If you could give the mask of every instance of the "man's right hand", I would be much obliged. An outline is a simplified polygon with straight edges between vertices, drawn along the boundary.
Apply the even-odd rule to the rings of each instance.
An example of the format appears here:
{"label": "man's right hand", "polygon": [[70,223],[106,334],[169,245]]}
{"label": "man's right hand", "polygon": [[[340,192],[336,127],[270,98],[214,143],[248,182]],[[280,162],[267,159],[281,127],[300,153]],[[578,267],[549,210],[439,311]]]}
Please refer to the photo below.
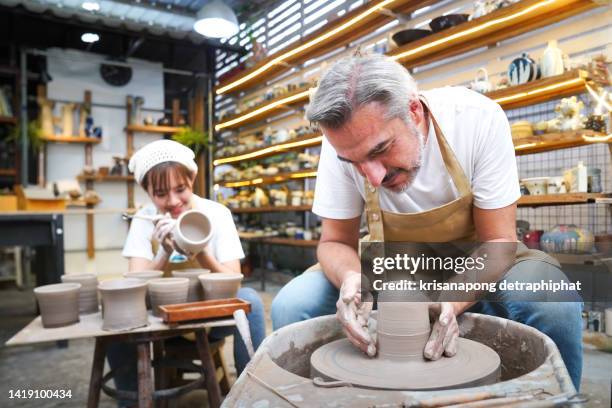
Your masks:
{"label": "man's right hand", "polygon": [[376,354],[376,347],[374,341],[368,331],[368,321],[373,305],[371,301],[363,301],[361,293],[361,274],[357,272],[351,272],[343,281],[340,290],[340,295],[337,304],[337,311],[336,316],[341,323],[344,331],[349,341],[369,356],[372,357]]}

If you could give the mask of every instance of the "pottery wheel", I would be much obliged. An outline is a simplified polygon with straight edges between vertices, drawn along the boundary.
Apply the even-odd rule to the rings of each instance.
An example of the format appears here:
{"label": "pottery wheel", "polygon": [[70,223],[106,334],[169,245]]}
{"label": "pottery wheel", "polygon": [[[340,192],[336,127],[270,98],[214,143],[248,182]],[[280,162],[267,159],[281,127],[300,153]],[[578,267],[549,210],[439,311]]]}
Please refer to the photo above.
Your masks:
{"label": "pottery wheel", "polygon": [[346,339],[337,340],[322,346],[311,355],[312,378],[318,376],[330,381],[346,381],[356,386],[380,389],[423,390],[446,389],[491,384],[498,381],[500,366],[500,359],[497,353],[486,345],[459,337],[456,356],[450,358],[442,356],[438,361],[395,359],[382,357],[369,358]]}

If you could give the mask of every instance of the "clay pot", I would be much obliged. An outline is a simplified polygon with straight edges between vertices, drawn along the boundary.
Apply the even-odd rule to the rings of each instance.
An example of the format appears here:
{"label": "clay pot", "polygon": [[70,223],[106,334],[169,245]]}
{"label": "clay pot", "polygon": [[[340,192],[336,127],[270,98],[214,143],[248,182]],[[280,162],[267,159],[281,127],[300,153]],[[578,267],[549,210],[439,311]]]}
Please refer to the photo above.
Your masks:
{"label": "clay pot", "polygon": [[92,273],[84,273],[80,274],[62,275],[61,278],[62,282],[67,283],[80,283],[81,287],[79,291],[78,304],[79,314],[89,314],[98,312],[99,308],[98,289],[97,291],[98,281],[97,276]]}
{"label": "clay pot", "polygon": [[212,225],[208,217],[200,211],[194,210],[190,210],[181,214],[178,219],[173,234],[174,240],[178,247],[185,252],[192,254],[196,254],[200,252],[206,247],[212,236]]}
{"label": "clay pot", "polygon": [[189,285],[189,278],[160,278],[158,279],[153,279],[148,281],[148,289],[150,294],[153,313],[154,316],[161,316],[161,312],[158,307],[162,305],[185,303],[187,300]]}
{"label": "clay pot", "polygon": [[[123,274],[124,278],[138,279],[139,280],[146,283],[151,279],[155,279],[162,278],[164,273],[163,271],[155,270],[143,270],[145,271],[127,272]],[[146,305],[147,309],[151,309],[151,304],[150,293],[148,289],[147,290],[146,301]]]}
{"label": "clay pot", "polygon": [[79,322],[79,290],[81,287],[81,283],[61,283],[42,286],[35,288],[34,292],[37,299],[41,315],[43,328],[50,328],[66,326],[75,323]]}
{"label": "clay pot", "polygon": [[204,291],[204,300],[217,299],[235,298],[240,287],[243,276],[244,275],[236,273],[219,272],[217,273],[203,274],[198,277]]}
{"label": "clay pot", "polygon": [[172,271],[172,277],[187,278],[189,279],[189,287],[187,299],[187,302],[192,302],[204,300],[204,291],[200,283],[199,276],[206,274],[210,274],[210,270],[206,269],[185,269],[181,270],[176,270]]}
{"label": "clay pot", "polygon": [[138,279],[115,279],[99,283],[98,288],[102,296],[103,310],[103,330],[128,330],[148,325],[148,317],[145,302],[147,283]]}

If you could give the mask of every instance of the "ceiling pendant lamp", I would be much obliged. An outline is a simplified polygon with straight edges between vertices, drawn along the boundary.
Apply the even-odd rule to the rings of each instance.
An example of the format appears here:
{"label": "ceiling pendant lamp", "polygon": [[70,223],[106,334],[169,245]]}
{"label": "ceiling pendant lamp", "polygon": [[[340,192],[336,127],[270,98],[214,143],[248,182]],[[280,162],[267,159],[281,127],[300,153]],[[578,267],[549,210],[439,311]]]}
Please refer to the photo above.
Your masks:
{"label": "ceiling pendant lamp", "polygon": [[202,7],[196,16],[196,21],[193,27],[196,32],[207,37],[218,38],[226,38],[235,35],[239,30],[237,18],[232,9],[219,0],[213,0]]}

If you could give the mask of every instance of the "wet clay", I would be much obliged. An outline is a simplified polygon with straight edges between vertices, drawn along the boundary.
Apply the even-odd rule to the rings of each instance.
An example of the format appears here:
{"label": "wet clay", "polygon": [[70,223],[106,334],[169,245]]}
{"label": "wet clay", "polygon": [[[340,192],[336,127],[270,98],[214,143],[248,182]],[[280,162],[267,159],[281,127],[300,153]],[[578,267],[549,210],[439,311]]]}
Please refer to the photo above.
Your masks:
{"label": "wet clay", "polygon": [[458,339],[457,354],[453,357],[443,357],[435,361],[426,360],[423,356],[423,351],[430,334],[430,327],[427,304],[412,302],[380,302],[379,307],[377,327],[378,353],[375,358],[369,358],[346,339],[336,340],[321,347],[311,355],[311,374],[329,380],[347,381],[357,386],[380,389],[425,390],[444,389],[491,384],[498,381],[500,370],[500,359],[496,352],[483,344],[463,338]]}
{"label": "wet clay", "polygon": [[128,330],[148,325],[148,316],[145,301],[147,287],[147,283],[138,279],[127,278],[104,281],[99,284],[98,288],[102,296],[103,308],[103,330]]}
{"label": "wet clay", "polygon": [[204,249],[212,237],[212,224],[205,214],[196,210],[190,210],[183,213],[178,219],[173,234],[175,243],[184,251],[193,254],[198,253]]}
{"label": "wet clay", "polygon": [[81,283],[61,283],[42,286],[35,288],[34,293],[38,302],[41,315],[42,324],[44,328],[52,328],[65,326],[79,322],[79,291],[81,287]]}
{"label": "wet clay", "polygon": [[204,300],[233,298],[236,297],[243,278],[243,274],[223,272],[213,273],[203,274],[198,277],[204,291]]}

